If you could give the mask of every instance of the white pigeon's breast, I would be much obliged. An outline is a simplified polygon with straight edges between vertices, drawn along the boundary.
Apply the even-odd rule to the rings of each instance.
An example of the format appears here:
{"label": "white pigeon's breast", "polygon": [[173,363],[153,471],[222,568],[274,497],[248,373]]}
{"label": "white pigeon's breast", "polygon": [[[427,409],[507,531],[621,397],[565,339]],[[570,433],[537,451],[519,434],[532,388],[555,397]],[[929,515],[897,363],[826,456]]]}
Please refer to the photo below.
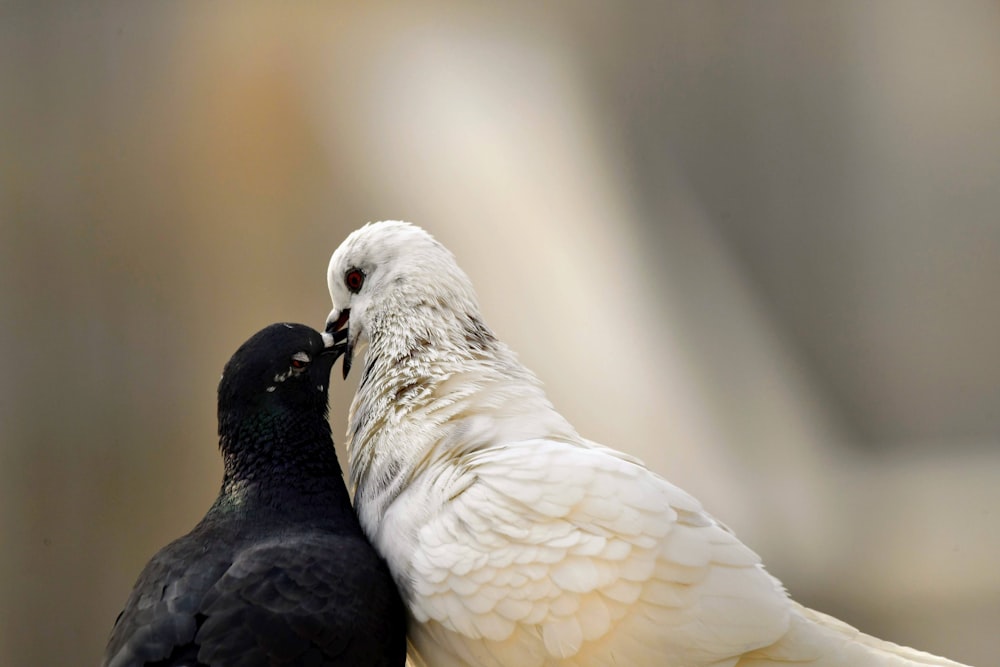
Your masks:
{"label": "white pigeon's breast", "polygon": [[450,497],[460,493],[462,487],[471,483],[468,477],[450,465],[420,474],[388,505],[374,534],[372,540],[379,553],[385,558],[407,601],[412,602],[412,592],[408,588],[413,576],[413,557],[417,550],[421,528],[442,512]]}
{"label": "white pigeon's breast", "polygon": [[415,383],[409,380],[419,374],[405,363],[395,371],[405,380],[394,384],[370,385],[354,399],[352,414],[362,426],[353,433],[350,445],[352,479],[356,485],[355,506],[366,532],[389,560],[390,552],[400,551],[405,560],[417,529],[472,482],[467,479],[469,466],[463,462],[477,453],[540,437],[576,441],[580,438],[562,416],[553,410],[536,382],[504,365],[467,369],[437,368],[434,382]]}

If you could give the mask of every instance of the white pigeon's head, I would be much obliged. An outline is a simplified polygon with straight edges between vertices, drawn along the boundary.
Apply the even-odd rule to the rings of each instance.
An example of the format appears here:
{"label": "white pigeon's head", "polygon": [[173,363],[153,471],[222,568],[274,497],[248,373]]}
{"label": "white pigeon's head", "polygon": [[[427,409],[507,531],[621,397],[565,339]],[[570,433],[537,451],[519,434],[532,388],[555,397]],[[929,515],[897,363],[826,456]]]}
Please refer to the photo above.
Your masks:
{"label": "white pigeon's head", "polygon": [[[369,223],[350,234],[332,255],[326,276],[333,306],[326,323],[326,332],[332,333],[348,326],[347,351],[344,358],[344,377],[349,373],[354,347],[371,343],[372,336],[383,332],[400,337],[431,334],[453,314],[475,315],[479,311],[470,280],[458,266],[453,255],[427,232],[413,224],[399,221],[383,221]],[[438,316],[441,322],[431,321]]]}

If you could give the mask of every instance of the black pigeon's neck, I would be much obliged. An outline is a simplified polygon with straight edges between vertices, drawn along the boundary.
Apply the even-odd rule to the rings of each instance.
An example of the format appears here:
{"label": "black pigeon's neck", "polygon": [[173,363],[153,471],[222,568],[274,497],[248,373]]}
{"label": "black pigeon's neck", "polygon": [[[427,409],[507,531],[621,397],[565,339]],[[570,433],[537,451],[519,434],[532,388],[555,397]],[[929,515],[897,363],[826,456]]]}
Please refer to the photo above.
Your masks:
{"label": "black pigeon's neck", "polygon": [[354,514],[334,448],[328,421],[316,415],[306,415],[275,411],[248,415],[237,412],[220,413],[220,443],[224,464],[223,486],[215,506],[256,514],[266,513],[275,515],[285,521],[312,521],[320,517],[331,517],[345,513]]}

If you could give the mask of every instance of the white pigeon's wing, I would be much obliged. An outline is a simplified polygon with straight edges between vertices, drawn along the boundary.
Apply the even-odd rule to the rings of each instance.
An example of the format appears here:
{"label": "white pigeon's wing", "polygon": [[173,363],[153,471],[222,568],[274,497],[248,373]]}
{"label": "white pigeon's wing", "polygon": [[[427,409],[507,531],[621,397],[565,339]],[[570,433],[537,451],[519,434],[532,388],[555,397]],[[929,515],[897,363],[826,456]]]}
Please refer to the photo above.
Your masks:
{"label": "white pigeon's wing", "polygon": [[735,663],[735,656],[776,641],[789,626],[789,602],[779,583],[763,570],[758,557],[704,511],[695,499],[640,465],[599,448],[548,440],[531,440],[484,451],[462,460],[463,471],[448,483],[449,502],[418,529],[409,561],[412,585],[409,605],[417,623],[411,629],[412,642],[429,665],[464,664],[534,666],[557,664],[651,664],[726,665]]}

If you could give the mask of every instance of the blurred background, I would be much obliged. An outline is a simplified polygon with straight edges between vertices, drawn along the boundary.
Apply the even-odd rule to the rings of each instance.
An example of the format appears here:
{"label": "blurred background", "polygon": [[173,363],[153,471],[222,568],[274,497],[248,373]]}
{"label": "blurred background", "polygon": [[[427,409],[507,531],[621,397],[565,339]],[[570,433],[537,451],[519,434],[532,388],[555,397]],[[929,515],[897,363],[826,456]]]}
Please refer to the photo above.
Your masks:
{"label": "blurred background", "polygon": [[[979,665],[995,664],[1000,648],[1000,10],[998,2],[898,0],[777,2],[435,3],[402,7],[388,3],[0,3],[0,345],[7,376],[0,392],[0,665],[94,665],[137,574],[154,551],[191,528],[215,497],[222,471],[216,448],[215,389],[223,365],[239,344],[262,326],[281,319],[321,326],[329,309],[324,276],[329,255],[349,231],[369,220],[400,217],[423,225],[453,250],[476,284],[487,321],[543,379],[555,404],[588,437],[632,453],[697,497],[760,554],[797,599],[885,638]],[[340,447],[355,378],[335,385],[331,417]]]}

